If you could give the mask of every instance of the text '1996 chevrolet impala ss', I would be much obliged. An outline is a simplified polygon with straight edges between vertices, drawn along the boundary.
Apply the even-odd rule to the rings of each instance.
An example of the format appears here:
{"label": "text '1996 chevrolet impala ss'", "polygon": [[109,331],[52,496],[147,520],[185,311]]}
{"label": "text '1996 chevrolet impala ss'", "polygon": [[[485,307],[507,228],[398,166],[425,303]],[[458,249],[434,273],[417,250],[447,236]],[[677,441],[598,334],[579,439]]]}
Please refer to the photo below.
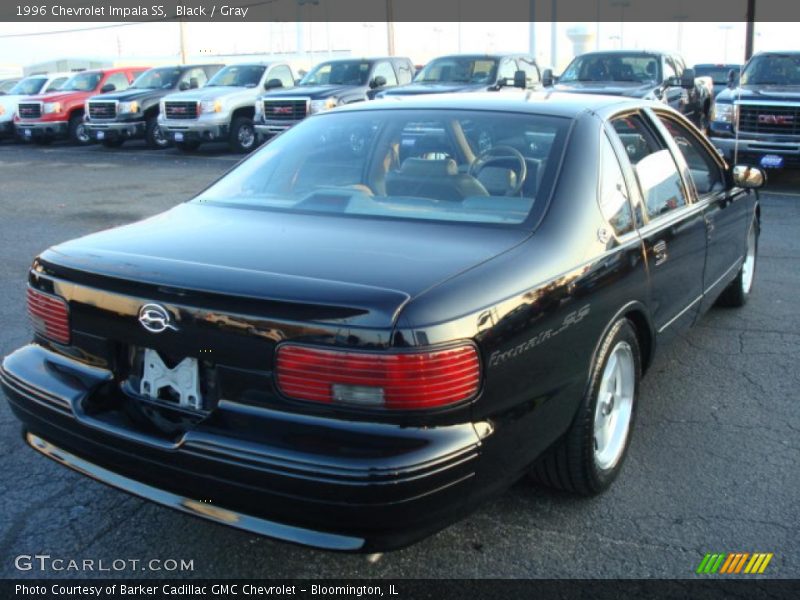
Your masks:
{"label": "text '1996 chevrolet impala ss'", "polygon": [[640,379],[662,342],[696,321],[712,304],[743,305],[753,284],[760,214],[756,192],[765,176],[758,168],[728,165],[684,117],[660,103],[610,97],[522,92],[515,94],[467,94],[359,104],[312,116],[276,138],[192,200],[153,218],[53,246],[36,258],[28,277],[27,304],[35,339],[4,359],[0,376],[30,447],[70,468],[123,490],[185,512],[271,537],[328,549],[372,552],[402,547],[445,527],[527,473],[547,485],[586,495],[604,491],[618,475],[628,447],[639,398]]}

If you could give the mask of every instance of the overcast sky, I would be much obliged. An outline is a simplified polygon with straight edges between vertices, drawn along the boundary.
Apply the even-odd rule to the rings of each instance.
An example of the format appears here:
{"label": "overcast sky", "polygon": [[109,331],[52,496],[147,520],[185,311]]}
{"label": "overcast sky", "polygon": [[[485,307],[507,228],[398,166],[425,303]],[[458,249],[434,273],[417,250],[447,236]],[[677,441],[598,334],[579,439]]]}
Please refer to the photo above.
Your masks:
{"label": "overcast sky", "polygon": [[[7,73],[28,64],[68,57],[150,62],[177,62],[180,56],[179,25],[175,23],[126,24],[109,28],[107,23],[0,23],[0,71]],[[569,32],[582,33],[588,50],[624,47],[679,50],[690,64],[701,62],[738,62],[744,56],[744,23],[611,23],[558,23],[556,27],[556,52],[554,57],[550,23],[538,23],[534,29],[536,55],[541,65],[562,69],[574,54]],[[387,28],[385,23],[241,23],[186,23],[186,47],[190,57],[219,54],[295,52],[299,45],[310,59],[309,52],[345,51],[357,56],[387,53]],[[437,55],[454,52],[529,51],[529,23],[395,23],[396,53],[421,64]],[[755,50],[800,49],[797,23],[757,23]],[[28,34],[99,27],[107,28],[43,35]]]}

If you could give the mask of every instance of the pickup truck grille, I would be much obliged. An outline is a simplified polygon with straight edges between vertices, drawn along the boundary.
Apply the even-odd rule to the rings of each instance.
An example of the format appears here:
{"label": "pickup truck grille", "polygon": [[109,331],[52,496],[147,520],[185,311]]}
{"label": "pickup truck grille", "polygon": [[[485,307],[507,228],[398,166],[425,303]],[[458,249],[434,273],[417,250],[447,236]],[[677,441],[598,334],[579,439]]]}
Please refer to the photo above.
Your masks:
{"label": "pickup truck grille", "polygon": [[800,134],[800,106],[750,105],[741,103],[740,108],[738,128],[740,132],[754,133],[796,135]]}
{"label": "pickup truck grille", "polygon": [[90,119],[96,119],[100,120],[115,119],[117,106],[116,102],[105,101],[101,102],[88,102],[88,110]]}
{"label": "pickup truck grille", "polygon": [[194,119],[198,117],[198,103],[195,101],[167,101],[165,104],[165,115],[167,119]]}
{"label": "pickup truck grille", "polygon": [[277,99],[263,100],[264,117],[267,121],[299,121],[306,117],[307,111],[308,100],[304,99],[281,100]]}
{"label": "pickup truck grille", "polygon": [[20,103],[18,106],[18,114],[20,118],[25,119],[36,119],[41,117],[42,108],[40,103]]}

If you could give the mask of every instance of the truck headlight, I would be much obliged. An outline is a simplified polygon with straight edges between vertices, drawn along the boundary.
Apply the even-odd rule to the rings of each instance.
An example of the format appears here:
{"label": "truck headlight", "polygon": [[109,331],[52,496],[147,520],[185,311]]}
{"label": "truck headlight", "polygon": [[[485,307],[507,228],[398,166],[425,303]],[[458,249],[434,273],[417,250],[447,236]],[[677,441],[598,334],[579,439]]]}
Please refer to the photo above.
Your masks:
{"label": "truck headlight", "polygon": [[738,115],[738,107],[730,103],[715,103],[711,120],[716,122],[731,123],[735,122]]}
{"label": "truck headlight", "polygon": [[309,107],[311,115],[312,114],[325,111],[333,108],[338,105],[338,100],[334,97],[330,97],[324,100],[312,100]]}
{"label": "truck headlight", "polygon": [[118,105],[118,114],[134,114],[139,112],[139,107],[137,101],[131,101],[129,102],[120,102]]}
{"label": "truck headlight", "polygon": [[61,112],[61,102],[53,102],[51,103],[44,103],[42,109],[44,114],[50,114],[57,113]]}
{"label": "truck headlight", "polygon": [[1,103],[0,106],[0,116],[4,115],[6,111],[5,106],[4,107]]}
{"label": "truck headlight", "polygon": [[199,112],[203,114],[208,113],[218,113],[222,112],[223,108],[223,104],[222,100],[218,100],[208,101],[200,101],[200,110]]}

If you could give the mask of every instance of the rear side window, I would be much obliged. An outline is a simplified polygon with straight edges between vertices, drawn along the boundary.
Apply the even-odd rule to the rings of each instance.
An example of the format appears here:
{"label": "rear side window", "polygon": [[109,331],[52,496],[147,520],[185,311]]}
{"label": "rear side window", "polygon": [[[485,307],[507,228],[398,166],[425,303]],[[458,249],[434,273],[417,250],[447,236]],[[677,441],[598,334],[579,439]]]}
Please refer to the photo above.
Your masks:
{"label": "rear side window", "polygon": [[676,163],[663,141],[659,139],[645,123],[640,115],[630,115],[612,120],[612,124],[620,139],[634,168],[649,219],[655,219],[687,204],[686,193]]}
{"label": "rear side window", "polygon": [[599,191],[599,203],[602,214],[614,230],[618,237],[633,230],[633,217],[627,187],[619,161],[608,138],[604,134],[601,144],[601,165]]}
{"label": "rear side window", "polygon": [[683,125],[660,114],[659,118],[674,139],[681,153],[687,164],[691,178],[699,195],[703,195],[724,189],[722,171],[712,156],[696,136]]}

